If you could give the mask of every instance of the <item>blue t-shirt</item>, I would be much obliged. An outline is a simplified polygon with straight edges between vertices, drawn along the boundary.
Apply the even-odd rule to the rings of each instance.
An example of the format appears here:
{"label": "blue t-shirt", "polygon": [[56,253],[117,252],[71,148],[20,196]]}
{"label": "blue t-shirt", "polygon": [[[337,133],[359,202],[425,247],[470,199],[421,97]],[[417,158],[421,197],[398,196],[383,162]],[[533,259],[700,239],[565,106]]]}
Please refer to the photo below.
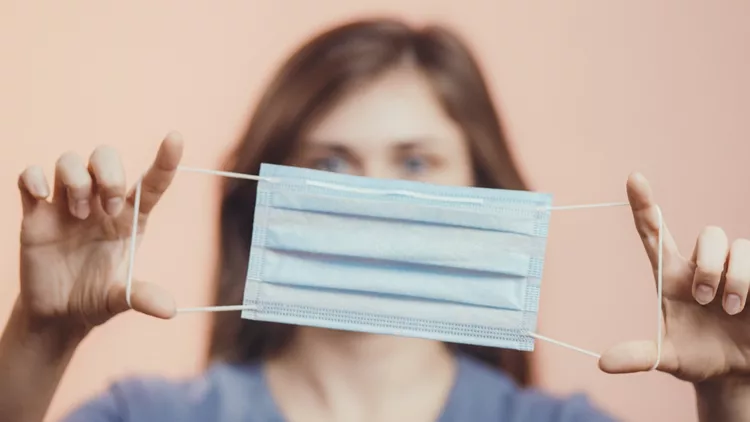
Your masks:
{"label": "blue t-shirt", "polygon": [[[115,383],[102,395],[84,404],[69,415],[63,422],[205,422],[286,422],[269,391],[261,364],[235,365],[221,363],[212,365],[202,376],[185,381],[170,381],[158,378],[135,378]],[[506,376],[499,371],[467,356],[459,356],[457,377],[437,422],[608,422],[616,420],[595,409],[583,396],[574,396],[564,400],[556,399],[530,389],[520,389]]]}

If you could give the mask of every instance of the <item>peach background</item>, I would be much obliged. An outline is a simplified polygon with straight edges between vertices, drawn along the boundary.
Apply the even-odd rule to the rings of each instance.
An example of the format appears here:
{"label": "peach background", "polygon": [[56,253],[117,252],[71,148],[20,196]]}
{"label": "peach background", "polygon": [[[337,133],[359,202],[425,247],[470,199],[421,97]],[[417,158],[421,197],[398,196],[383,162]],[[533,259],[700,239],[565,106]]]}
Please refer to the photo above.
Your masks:
{"label": "peach background", "polygon": [[[739,1],[578,1],[556,2],[480,0],[238,1],[0,1],[0,194],[11,202],[0,209],[2,278],[0,285],[0,318],[4,321],[17,291],[17,236],[20,214],[15,185],[17,174],[29,163],[41,163],[51,170],[57,155],[71,148],[86,156],[97,143],[108,143],[120,148],[131,175],[145,168],[161,137],[170,129],[180,129],[188,143],[184,164],[212,169],[243,127],[254,100],[278,61],[309,34],[335,21],[367,13],[394,12],[413,19],[448,21],[468,37],[481,57],[529,179],[537,189],[555,193],[558,205],[624,200],[624,181],[630,170],[641,170],[651,179],[672,230],[687,254],[700,227],[708,223],[724,225],[731,237],[750,236],[750,148],[747,127],[750,110],[750,3]],[[654,334],[653,291],[648,266],[626,209],[559,212],[553,219],[542,303],[541,332],[587,348],[602,349],[622,339],[643,338]],[[201,369],[207,325],[205,316],[190,315],[166,323],[128,313],[92,334],[78,352],[53,403],[51,421],[119,376],[149,373],[183,377]],[[215,254],[216,178],[184,173],[155,214],[138,260],[137,275],[168,285],[182,305],[206,305]],[[694,421],[691,387],[660,373],[612,377],[599,372],[593,359],[542,343],[537,351],[541,384],[553,393],[587,392],[601,406],[629,421]]]}

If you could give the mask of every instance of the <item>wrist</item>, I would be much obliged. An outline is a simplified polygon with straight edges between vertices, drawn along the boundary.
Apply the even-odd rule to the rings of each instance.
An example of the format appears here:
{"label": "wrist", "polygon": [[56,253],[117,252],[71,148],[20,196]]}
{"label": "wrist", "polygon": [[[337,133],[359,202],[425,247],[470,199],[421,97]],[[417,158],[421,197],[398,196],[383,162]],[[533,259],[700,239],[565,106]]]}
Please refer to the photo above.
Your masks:
{"label": "wrist", "polygon": [[75,350],[91,329],[80,324],[74,324],[57,318],[47,317],[40,317],[28,311],[19,297],[16,302],[9,321],[17,335],[17,340],[26,348],[45,351],[50,357],[67,355]]}
{"label": "wrist", "polygon": [[32,312],[28,312],[18,299],[13,309],[0,339],[0,412],[2,420],[27,421],[42,421],[57,387],[78,345],[85,336],[86,330],[82,330],[64,322],[65,318],[48,318],[40,317]]}
{"label": "wrist", "polygon": [[745,421],[750,419],[750,378],[742,376],[733,376],[694,384],[697,400],[699,413],[701,420],[720,421]]}
{"label": "wrist", "polygon": [[694,384],[697,394],[708,396],[718,395],[723,396],[728,394],[731,395],[741,393],[750,393],[750,377],[740,376],[728,376],[717,379],[705,381]]}

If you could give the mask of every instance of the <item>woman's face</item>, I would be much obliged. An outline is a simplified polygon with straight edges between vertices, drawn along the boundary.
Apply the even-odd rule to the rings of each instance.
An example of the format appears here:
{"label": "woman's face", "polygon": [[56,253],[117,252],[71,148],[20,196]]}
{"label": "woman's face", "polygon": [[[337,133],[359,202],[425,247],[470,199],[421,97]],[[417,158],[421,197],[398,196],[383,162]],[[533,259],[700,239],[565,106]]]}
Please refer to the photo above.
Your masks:
{"label": "woman's face", "polygon": [[294,161],[296,166],[377,178],[418,180],[437,184],[469,186],[473,184],[473,171],[467,143],[461,129],[443,110],[428,81],[420,71],[407,67],[402,67],[389,72],[368,84],[352,91],[346,96],[308,132]]}

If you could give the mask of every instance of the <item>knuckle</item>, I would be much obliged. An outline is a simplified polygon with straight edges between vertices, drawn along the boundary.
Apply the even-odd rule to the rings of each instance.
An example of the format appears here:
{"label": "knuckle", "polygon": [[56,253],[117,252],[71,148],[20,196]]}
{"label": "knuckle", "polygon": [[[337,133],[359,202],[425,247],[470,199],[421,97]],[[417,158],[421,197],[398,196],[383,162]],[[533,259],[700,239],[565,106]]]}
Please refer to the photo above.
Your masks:
{"label": "knuckle", "polygon": [[718,282],[720,278],[723,271],[723,267],[716,265],[712,263],[708,264],[703,264],[703,266],[701,262],[697,262],[696,276],[699,280],[706,281],[712,281],[714,280]]}
{"label": "knuckle", "polygon": [[142,184],[141,191],[141,197],[157,198],[161,195],[162,191],[159,187],[148,184]]}
{"label": "knuckle", "polygon": [[645,221],[637,225],[637,231],[640,238],[642,242],[650,247],[654,247],[656,243],[658,231],[658,226],[656,226],[651,222]]}
{"label": "knuckle", "polygon": [[111,195],[117,195],[124,194],[125,189],[124,184],[120,181],[116,179],[108,177],[102,177],[97,183],[99,187],[105,193]]}
{"label": "knuckle", "polygon": [[91,178],[87,175],[82,175],[79,177],[72,178],[66,182],[66,186],[70,189],[76,191],[87,191],[91,189]]}
{"label": "knuckle", "polygon": [[109,176],[105,176],[103,175],[102,177],[98,177],[97,180],[97,185],[101,188],[107,190],[117,189],[119,187],[119,183],[113,177]]}
{"label": "knuckle", "polygon": [[161,177],[145,177],[142,181],[142,186],[144,191],[148,190],[149,191],[155,193],[161,193],[165,191],[169,186],[171,182],[171,178]]}
{"label": "knuckle", "polygon": [[750,288],[750,274],[745,274],[735,271],[731,271],[726,274],[726,281],[727,289],[732,290],[744,287],[746,291],[749,286]]}
{"label": "knuckle", "polygon": [[91,182],[81,181],[74,181],[70,183],[68,183],[68,189],[69,189],[73,192],[88,192],[91,188]]}
{"label": "knuckle", "polygon": [[658,228],[654,226],[653,222],[646,221],[637,227],[637,230],[642,240],[647,240],[651,238],[654,232],[658,230]]}

